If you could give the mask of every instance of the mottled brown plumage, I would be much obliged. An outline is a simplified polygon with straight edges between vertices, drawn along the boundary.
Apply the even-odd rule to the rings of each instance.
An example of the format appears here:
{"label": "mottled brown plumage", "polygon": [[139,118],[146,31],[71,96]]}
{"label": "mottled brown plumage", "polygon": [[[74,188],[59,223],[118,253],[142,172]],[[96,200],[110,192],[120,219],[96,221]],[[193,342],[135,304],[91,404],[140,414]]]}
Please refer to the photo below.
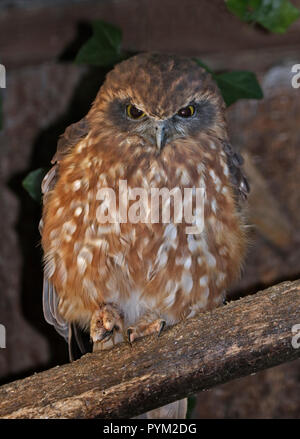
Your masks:
{"label": "mottled brown plumage", "polygon": [[[44,205],[42,224],[42,242],[45,258],[44,305],[46,320],[68,339],[68,324],[90,331],[93,341],[105,349],[113,341],[122,341],[125,332],[131,341],[148,333],[161,331],[164,326],[220,305],[224,298],[226,289],[239,274],[245,246],[245,236],[241,211],[241,202],[247,195],[249,188],[241,170],[242,161],[229,144],[224,116],[225,105],[217,87],[209,75],[192,60],[179,57],[144,54],[132,58],[118,65],[109,73],[85,119],[68,128],[59,142],[54,166],[43,181]],[[118,200],[119,180],[126,180],[129,188],[145,188],[149,194],[151,188],[179,189],[201,187],[205,189],[204,231],[200,234],[186,235],[186,223],[104,223],[99,222],[100,189],[105,187],[114,188]],[[130,120],[125,112],[130,103],[146,114],[141,121]],[[178,111],[190,105],[194,108],[195,114],[188,119],[180,118]],[[85,346],[75,330],[81,353],[85,351]],[[174,213],[174,204],[171,200],[171,212]]]}

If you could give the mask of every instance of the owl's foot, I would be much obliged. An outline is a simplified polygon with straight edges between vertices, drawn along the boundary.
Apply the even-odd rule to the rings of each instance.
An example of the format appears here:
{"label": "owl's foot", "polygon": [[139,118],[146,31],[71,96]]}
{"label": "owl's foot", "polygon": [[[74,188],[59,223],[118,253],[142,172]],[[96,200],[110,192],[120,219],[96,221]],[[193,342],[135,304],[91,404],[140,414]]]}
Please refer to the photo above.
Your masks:
{"label": "owl's foot", "polygon": [[101,304],[98,309],[93,313],[90,324],[90,336],[93,342],[93,343],[106,342],[112,338],[112,341],[114,341],[114,336],[115,332],[122,332],[123,328],[123,318],[120,312],[117,307],[113,304]]}
{"label": "owl's foot", "polygon": [[136,325],[131,327],[127,328],[127,338],[130,344],[137,338],[156,333],[158,337],[159,337],[167,322],[161,318],[153,320],[156,316],[154,318],[153,314],[147,314],[138,321]]}

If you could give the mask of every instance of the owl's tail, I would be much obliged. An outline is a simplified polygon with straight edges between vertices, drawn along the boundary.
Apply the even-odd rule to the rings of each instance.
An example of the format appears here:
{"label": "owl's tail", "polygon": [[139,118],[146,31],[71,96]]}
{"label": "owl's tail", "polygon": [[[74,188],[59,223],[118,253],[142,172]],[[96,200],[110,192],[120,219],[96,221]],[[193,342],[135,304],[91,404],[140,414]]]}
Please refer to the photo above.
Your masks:
{"label": "owl's tail", "polygon": [[161,407],[150,411],[135,418],[136,419],[185,419],[187,412],[187,398],[179,400]]}

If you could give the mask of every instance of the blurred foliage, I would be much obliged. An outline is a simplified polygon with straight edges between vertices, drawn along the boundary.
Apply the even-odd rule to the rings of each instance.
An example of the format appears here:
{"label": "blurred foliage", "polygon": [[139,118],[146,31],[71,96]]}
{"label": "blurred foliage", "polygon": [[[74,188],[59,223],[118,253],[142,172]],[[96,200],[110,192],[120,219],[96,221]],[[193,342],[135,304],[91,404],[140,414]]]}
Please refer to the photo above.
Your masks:
{"label": "blurred foliage", "polygon": [[240,99],[259,99],[263,98],[263,93],[261,88],[254,73],[247,71],[232,71],[224,73],[215,73],[205,64],[199,59],[195,58],[195,62],[202,67],[210,73],[217,84],[220,90],[224,100],[227,106],[229,106],[235,102]]}
{"label": "blurred foliage", "polygon": [[225,102],[228,107],[235,102],[240,99],[259,99],[263,98],[263,93],[261,88],[254,73],[247,71],[233,71],[229,72],[215,75],[215,79],[220,89],[223,96]]}
{"label": "blurred foliage", "polygon": [[242,20],[248,23],[257,23],[272,32],[277,33],[282,33],[286,32],[290,25],[300,17],[300,13],[299,9],[292,5],[290,1],[286,0],[227,0],[226,3],[228,9]]}
{"label": "blurred foliage", "polygon": [[113,25],[99,20],[92,23],[93,35],[81,48],[78,53],[75,60],[76,63],[80,63],[94,65],[104,67],[111,66],[122,60],[126,56],[122,52],[121,48],[122,34],[121,30]]}
{"label": "blurred foliage", "polygon": [[41,200],[41,184],[43,179],[47,172],[47,169],[43,168],[39,168],[29,173],[22,182],[23,186],[29,194],[35,201],[40,202]]}

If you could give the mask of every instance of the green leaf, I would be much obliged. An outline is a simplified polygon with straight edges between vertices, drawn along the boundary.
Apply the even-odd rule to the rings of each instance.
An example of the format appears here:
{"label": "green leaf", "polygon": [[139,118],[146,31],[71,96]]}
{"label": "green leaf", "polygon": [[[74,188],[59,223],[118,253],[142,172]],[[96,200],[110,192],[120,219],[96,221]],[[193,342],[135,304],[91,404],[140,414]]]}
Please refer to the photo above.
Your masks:
{"label": "green leaf", "polygon": [[289,0],[227,0],[226,3],[229,10],[245,22],[255,22],[275,33],[284,33],[288,29],[290,25],[300,17],[300,13],[299,9],[292,5]]}
{"label": "green leaf", "polygon": [[253,21],[252,15],[255,10],[260,7],[261,1],[262,0],[226,0],[226,3],[228,10],[244,21],[249,22]]}
{"label": "green leaf", "polygon": [[260,99],[264,96],[260,86],[254,73],[246,71],[235,71],[219,74],[215,73],[204,63],[198,58],[194,58],[195,62],[202,67],[211,74],[214,80],[216,81],[225,102],[228,107],[235,102],[240,99]]}
{"label": "green leaf", "polygon": [[263,98],[263,93],[261,88],[254,73],[247,71],[234,71],[220,74],[214,74],[213,77],[217,83],[219,87],[226,105],[229,106],[235,102],[240,99],[259,99]]}
{"label": "green leaf", "polygon": [[41,184],[43,179],[47,172],[47,169],[43,168],[39,168],[29,173],[25,178],[22,183],[22,184],[25,189],[29,194],[35,201],[40,202],[41,200]]}
{"label": "green leaf", "polygon": [[122,33],[120,29],[108,23],[101,21],[93,21],[93,35],[81,48],[78,53],[75,61],[78,63],[82,63],[105,67],[113,65],[122,59],[121,45],[122,37]]}
{"label": "green leaf", "polygon": [[284,33],[292,23],[298,19],[300,15],[300,11],[295,7],[287,0],[268,1],[264,0],[261,6],[254,14],[254,20],[269,30],[275,33]]}

